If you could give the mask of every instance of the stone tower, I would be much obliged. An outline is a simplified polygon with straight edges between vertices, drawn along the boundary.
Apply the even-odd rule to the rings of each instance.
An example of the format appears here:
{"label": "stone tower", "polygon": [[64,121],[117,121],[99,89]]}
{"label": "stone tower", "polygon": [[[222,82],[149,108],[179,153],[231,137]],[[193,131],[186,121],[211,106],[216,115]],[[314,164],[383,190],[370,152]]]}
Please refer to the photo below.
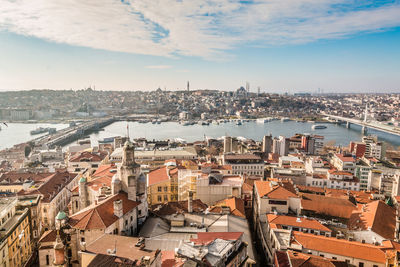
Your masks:
{"label": "stone tower", "polygon": [[140,174],[140,165],[135,162],[134,151],[134,145],[128,140],[124,145],[123,149],[122,162],[118,170],[119,177],[121,182],[121,190],[127,193],[130,200],[137,201],[137,184],[138,178]]}

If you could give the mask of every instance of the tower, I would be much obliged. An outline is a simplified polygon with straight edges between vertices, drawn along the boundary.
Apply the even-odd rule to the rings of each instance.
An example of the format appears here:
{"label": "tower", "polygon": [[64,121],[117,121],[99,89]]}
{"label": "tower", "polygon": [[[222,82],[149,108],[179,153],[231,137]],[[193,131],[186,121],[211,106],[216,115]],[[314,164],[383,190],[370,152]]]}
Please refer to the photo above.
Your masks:
{"label": "tower", "polygon": [[190,89],[189,85],[189,81],[187,81],[187,91],[188,93]]}
{"label": "tower", "polygon": [[272,135],[267,135],[263,137],[262,150],[262,152],[266,154],[267,156],[272,150],[273,142]]}
{"label": "tower", "polygon": [[86,182],[86,178],[82,177],[79,181],[79,186],[78,188],[79,192],[80,208],[81,210],[87,207],[88,205],[88,195]]}
{"label": "tower", "polygon": [[134,153],[135,148],[133,143],[128,140],[124,145],[122,159],[122,163],[118,169],[119,178],[121,182],[121,190],[128,194],[128,199],[135,201],[137,200],[137,181],[140,174],[140,165],[135,162]]}
{"label": "tower", "polygon": [[232,138],[228,136],[225,136],[224,139],[224,153],[228,153],[232,152]]}

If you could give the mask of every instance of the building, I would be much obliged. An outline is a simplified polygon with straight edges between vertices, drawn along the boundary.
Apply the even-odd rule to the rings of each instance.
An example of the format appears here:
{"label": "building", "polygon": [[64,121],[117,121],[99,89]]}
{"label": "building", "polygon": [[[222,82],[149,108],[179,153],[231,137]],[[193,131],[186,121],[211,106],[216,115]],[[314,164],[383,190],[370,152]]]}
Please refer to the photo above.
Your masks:
{"label": "building", "polygon": [[5,192],[16,193],[22,190],[26,190],[33,185],[42,183],[51,177],[55,173],[50,173],[46,172],[42,173],[22,172],[11,171],[4,173],[0,174],[0,192]]}
{"label": "building", "polygon": [[237,175],[241,175],[245,174],[250,175],[264,175],[264,162],[260,156],[252,154],[224,154],[222,157],[222,165],[230,165],[232,168],[232,174]]}
{"label": "building", "polygon": [[381,244],[385,240],[394,240],[396,237],[396,210],[380,200],[377,200],[363,205],[361,209],[353,212],[350,218],[348,227],[351,231],[351,239],[359,242],[373,244]]}
{"label": "building", "polygon": [[[262,146],[262,152],[267,155],[272,152],[273,142],[272,135],[267,135],[269,136],[265,136],[263,137]],[[224,152],[226,153],[225,150]]]}
{"label": "building", "polygon": [[294,192],[287,189],[280,183],[275,181],[254,181],[253,204],[253,213],[255,222],[266,222],[267,219],[266,214],[276,212],[280,214],[288,214],[290,210],[295,213],[301,212],[297,210],[300,206],[300,199]]}
{"label": "building", "polygon": [[354,158],[350,155],[336,154],[335,153],[331,160],[332,165],[338,170],[341,171],[345,171],[350,173],[354,175],[355,173],[356,162]]}
{"label": "building", "polygon": [[152,251],[147,249],[143,249],[142,245],[144,245],[143,241],[139,238],[123,236],[103,234],[102,236],[87,244],[85,249],[80,252],[81,258],[81,266],[86,267],[108,266],[113,267],[121,266],[121,264],[127,267],[131,266],[150,267],[161,267],[161,259],[162,253],[158,250]]}
{"label": "building", "polygon": [[178,167],[172,165],[168,165],[155,170],[149,172],[147,176],[147,182],[148,188],[147,186],[148,201],[149,205],[152,205],[170,201],[178,201]]}
{"label": "building", "polygon": [[200,200],[208,205],[211,205],[219,201],[229,197],[235,197],[240,198],[242,193],[241,191],[244,180],[242,176],[236,175],[227,175],[217,174],[211,173],[211,174],[200,176],[196,181],[196,198]]}
{"label": "building", "polygon": [[302,150],[308,154],[313,155],[321,155],[323,151],[324,141],[324,137],[322,136],[317,135],[303,134],[301,138],[301,146]]}
{"label": "building", "polygon": [[177,256],[184,258],[195,266],[250,266],[245,264],[247,257],[247,244],[242,241],[242,237],[243,233],[229,232],[231,233],[221,233],[216,232],[212,233],[198,233],[197,238],[189,240],[191,242],[184,242],[177,248]]}
{"label": "building", "polygon": [[83,152],[79,152],[68,155],[67,164],[67,170],[70,172],[79,172],[88,169],[88,170],[97,168],[104,162],[108,160],[108,153],[103,151],[98,152],[94,152],[82,151]]}
{"label": "building", "polygon": [[29,209],[17,210],[17,198],[8,198],[6,199],[0,199],[0,257],[2,265],[3,266],[15,267],[22,266],[29,260],[33,251],[33,245],[30,224],[30,216]]}
{"label": "building", "polygon": [[344,267],[350,267],[351,265],[346,262],[313,255],[308,254],[295,251],[287,250],[289,251],[276,251],[274,261],[274,266],[279,267],[299,267],[303,266],[316,267],[322,266],[331,267],[335,267],[339,266]]}
{"label": "building", "polygon": [[77,185],[80,178],[82,174],[71,173],[67,172],[56,172],[46,179],[43,183],[38,186],[31,187],[26,190],[21,191],[18,195],[21,197],[24,196],[41,196],[40,205],[40,231],[46,231],[55,227],[55,218],[59,211],[63,211],[67,209],[67,206],[70,201],[71,197],[71,192],[73,188]]}
{"label": "building", "polygon": [[262,224],[262,234],[260,237],[261,242],[266,254],[268,262],[271,264],[273,263],[275,253],[277,252],[276,250],[281,248],[276,244],[279,243],[281,238],[286,235],[292,231],[298,231],[318,235],[327,236],[331,236],[332,232],[330,229],[323,225],[315,219],[311,219],[304,217],[297,217],[284,215],[272,214],[267,214],[267,222]]}

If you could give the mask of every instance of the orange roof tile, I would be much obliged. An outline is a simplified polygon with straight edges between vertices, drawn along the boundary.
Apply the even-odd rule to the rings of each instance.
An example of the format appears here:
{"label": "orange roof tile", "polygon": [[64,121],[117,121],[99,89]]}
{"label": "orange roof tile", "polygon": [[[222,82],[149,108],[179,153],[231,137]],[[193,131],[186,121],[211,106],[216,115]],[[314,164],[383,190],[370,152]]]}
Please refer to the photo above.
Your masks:
{"label": "orange roof tile", "polygon": [[107,199],[95,206],[84,210],[70,217],[70,223],[74,228],[82,230],[91,229],[104,229],[112,224],[119,219],[114,214],[114,200],[122,200],[123,215],[131,211],[141,203],[135,201],[129,200],[127,194],[122,192]]}
{"label": "orange roof tile", "polygon": [[354,230],[360,229],[363,230],[371,229],[374,232],[387,239],[393,239],[395,235],[396,213],[395,209],[387,205],[381,200],[378,200],[364,205],[361,211],[354,211],[350,218],[349,225],[349,229]]}
{"label": "orange roof tile", "polygon": [[148,184],[149,186],[162,182],[167,181],[169,180],[168,171],[167,167],[164,166],[164,167],[159,168],[149,172],[148,177]]}
{"label": "orange roof tile", "polygon": [[116,166],[113,164],[103,164],[105,165],[100,165],[98,169],[93,173],[92,178],[104,177],[105,176],[112,178],[116,171]]}
{"label": "orange roof tile", "polygon": [[331,230],[323,225],[319,222],[318,221],[313,219],[296,217],[292,216],[280,215],[271,214],[267,214],[267,218],[268,222],[277,225],[285,225],[304,228],[312,229],[321,231],[330,232],[331,232]]}
{"label": "orange roof tile", "polygon": [[231,214],[236,216],[244,218],[246,217],[245,214],[244,203],[242,199],[234,197],[231,197],[217,202],[215,205],[220,207],[222,206],[226,206],[230,208],[230,210]]}
{"label": "orange roof tile", "polygon": [[328,237],[299,232],[293,232],[293,237],[296,241],[302,245],[303,249],[308,249],[323,252],[339,255],[346,257],[354,258],[380,263],[385,263],[386,259],[384,249],[384,247],[363,243],[334,238],[336,237]]}
{"label": "orange roof tile", "polygon": [[353,211],[357,209],[356,205],[355,205],[347,199],[337,198],[328,197],[314,194],[307,194],[302,194],[301,205],[302,209],[312,211],[319,214],[331,216],[336,217],[349,219]]}
{"label": "orange roof tile", "polygon": [[201,232],[197,233],[197,238],[189,240],[193,242],[198,245],[200,244],[202,245],[206,245],[216,239],[220,239],[227,240],[231,241],[240,239],[240,238],[243,234],[243,232]]}
{"label": "orange roof tile", "polygon": [[272,199],[287,199],[290,197],[297,197],[296,193],[291,192],[283,187],[277,183],[273,185],[273,181],[255,181],[255,183],[254,184],[260,197],[264,197],[265,196]]}

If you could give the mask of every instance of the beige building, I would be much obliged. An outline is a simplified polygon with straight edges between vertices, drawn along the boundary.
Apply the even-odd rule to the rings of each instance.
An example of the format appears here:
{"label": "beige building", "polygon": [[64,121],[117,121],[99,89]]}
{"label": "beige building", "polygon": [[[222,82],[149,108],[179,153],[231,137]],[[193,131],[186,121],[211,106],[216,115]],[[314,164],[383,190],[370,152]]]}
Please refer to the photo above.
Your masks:
{"label": "beige building", "polygon": [[0,259],[3,266],[16,267],[23,266],[30,258],[32,254],[32,242],[30,228],[29,209],[17,210],[16,208],[17,202],[17,198],[10,198],[6,199],[1,199],[0,204],[0,246],[1,252]]}
{"label": "beige building", "polygon": [[161,267],[162,260],[161,257],[162,254],[160,250],[153,251],[141,248],[141,247],[143,241],[139,238],[104,234],[87,245],[85,250],[80,252],[81,258],[81,267],[87,267],[104,266],[111,260],[114,262],[124,262],[128,266],[157,267]]}

